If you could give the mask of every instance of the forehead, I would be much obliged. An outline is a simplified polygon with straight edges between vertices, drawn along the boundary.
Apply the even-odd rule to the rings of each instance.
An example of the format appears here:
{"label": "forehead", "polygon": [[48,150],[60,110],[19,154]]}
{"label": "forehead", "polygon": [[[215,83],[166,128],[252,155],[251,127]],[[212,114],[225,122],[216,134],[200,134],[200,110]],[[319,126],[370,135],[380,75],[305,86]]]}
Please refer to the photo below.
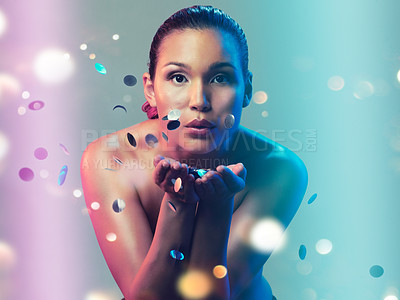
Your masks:
{"label": "forehead", "polygon": [[224,31],[216,29],[186,29],[184,30],[176,30],[169,34],[162,42],[159,50],[158,63],[161,66],[171,61],[183,62],[195,67],[207,66],[217,61],[226,61],[236,66],[239,71],[240,67],[240,56],[236,41],[232,35]]}

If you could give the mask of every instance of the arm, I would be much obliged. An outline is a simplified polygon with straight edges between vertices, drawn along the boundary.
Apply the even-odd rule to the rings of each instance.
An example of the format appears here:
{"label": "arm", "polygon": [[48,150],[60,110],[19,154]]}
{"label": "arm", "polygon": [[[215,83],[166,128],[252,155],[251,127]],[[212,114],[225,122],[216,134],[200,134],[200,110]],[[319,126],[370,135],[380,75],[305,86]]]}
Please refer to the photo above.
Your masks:
{"label": "arm", "polygon": [[196,190],[200,197],[199,205],[193,237],[193,242],[191,250],[190,266],[189,270],[199,270],[206,275],[211,283],[212,289],[205,299],[230,299],[229,277],[225,276],[221,278],[216,278],[213,274],[213,269],[218,265],[227,266],[227,246],[233,210],[233,203],[234,195],[243,188],[246,175],[246,170],[242,164],[236,164],[230,168],[223,166],[216,167],[218,172],[213,171],[209,172],[201,179],[196,179]]}
{"label": "arm", "polygon": [[236,299],[261,269],[271,254],[271,251],[260,252],[249,245],[247,238],[249,233],[248,224],[253,225],[259,220],[267,218],[272,218],[279,221],[284,229],[288,226],[297,211],[303,198],[307,185],[307,171],[302,161],[294,154],[286,154],[278,153],[256,162],[259,173],[249,173],[245,190],[246,195],[238,209],[234,212],[232,220],[231,231],[228,244],[228,270],[231,292],[231,299]]}
{"label": "arm", "polygon": [[[188,257],[196,206],[195,204],[188,204],[171,197],[165,193],[161,206],[155,234],[149,250],[139,270],[128,291],[128,295],[125,299],[140,299],[145,296],[147,297],[152,296],[160,297],[163,295],[169,295],[171,299],[178,298],[176,294],[176,287],[175,283],[184,269],[186,261]],[[170,250],[177,250],[184,254],[185,258],[181,261],[171,257]],[[168,201],[172,202],[177,211],[175,212],[168,206]]]}
{"label": "arm", "polygon": [[[120,170],[116,172],[105,171],[97,166],[104,166],[109,160],[109,152],[99,149],[100,141],[97,145],[92,143],[86,150],[82,158],[81,168],[82,182],[86,202],[98,241],[110,271],[127,300],[142,298],[141,293],[145,296],[152,293],[158,296],[163,294],[173,295],[175,290],[174,279],[183,267],[168,254],[174,248],[181,249],[183,253],[189,247],[194,219],[195,203],[186,203],[177,198],[172,197],[166,193],[161,204],[160,212],[154,239],[149,225],[147,217],[141,205],[139,197],[134,187],[135,170]],[[112,208],[113,201],[118,198],[125,200],[126,207],[121,213],[115,213]],[[117,238],[114,242],[110,242],[105,238],[109,232],[115,233]],[[167,201],[173,202],[177,210],[175,214],[169,209]],[[101,207],[97,210],[90,210],[92,202],[98,202]]]}

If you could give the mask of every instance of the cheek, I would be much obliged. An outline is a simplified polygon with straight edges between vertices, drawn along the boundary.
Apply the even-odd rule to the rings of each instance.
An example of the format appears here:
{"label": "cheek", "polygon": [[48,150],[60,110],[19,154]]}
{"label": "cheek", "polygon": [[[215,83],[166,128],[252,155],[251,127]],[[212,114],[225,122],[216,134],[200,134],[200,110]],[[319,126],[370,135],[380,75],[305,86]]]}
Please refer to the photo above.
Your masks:
{"label": "cheek", "polygon": [[178,109],[183,108],[185,104],[186,94],[183,89],[179,90],[175,88],[168,85],[160,86],[155,91],[157,107],[162,117],[166,115],[173,109]]}
{"label": "cheek", "polygon": [[222,89],[218,91],[213,95],[213,108],[216,113],[220,114],[224,114],[224,113],[228,114],[230,113],[235,114],[237,111],[238,107],[241,107],[242,102],[242,98],[238,92],[236,90],[232,89]]}
{"label": "cheek", "polygon": [[218,124],[219,122],[219,129],[220,133],[227,131],[235,130],[238,126],[240,122],[242,112],[243,96],[239,91],[235,90],[228,90],[218,96],[218,100],[214,109],[219,117]]}

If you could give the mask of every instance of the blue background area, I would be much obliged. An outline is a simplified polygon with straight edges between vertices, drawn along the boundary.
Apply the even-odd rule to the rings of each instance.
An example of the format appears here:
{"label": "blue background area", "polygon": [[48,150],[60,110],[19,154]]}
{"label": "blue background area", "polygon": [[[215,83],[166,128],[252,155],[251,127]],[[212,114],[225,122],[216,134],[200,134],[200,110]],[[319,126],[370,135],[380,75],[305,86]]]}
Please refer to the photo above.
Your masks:
{"label": "blue background area", "polygon": [[[12,246],[17,258],[10,280],[1,277],[0,295],[8,295],[6,299],[86,299],[90,291],[103,291],[111,299],[120,299],[121,295],[106,265],[97,243],[88,215],[81,212],[85,206],[83,198],[73,198],[72,191],[80,188],[79,162],[86,144],[95,138],[147,119],[140,107],[145,100],[140,77],[147,70],[148,52],[153,35],[162,22],[178,9],[196,4],[211,4],[226,11],[243,27],[248,40],[250,60],[249,68],[253,73],[254,91],[266,91],[269,100],[263,104],[251,103],[243,112],[241,124],[293,150],[307,164],[309,183],[302,205],[286,232],[286,245],[272,255],[264,267],[264,274],[278,300],[334,300],[383,299],[388,295],[400,296],[399,228],[400,131],[400,84],[396,76],[400,68],[400,41],[398,33],[400,16],[400,2],[396,0],[254,1],[154,1],[102,0],[74,1],[2,1],[0,9],[8,19],[8,30],[0,38],[0,74],[12,75],[20,84],[20,88],[9,88],[0,80],[0,132],[9,139],[10,149],[0,160],[0,240]],[[31,65],[37,54],[48,47],[63,49],[70,54],[75,66],[73,76],[59,84],[42,83],[33,73]],[[21,98],[21,90],[30,90],[32,100],[43,100],[46,104],[45,109],[35,112],[29,111],[23,116],[16,114],[19,106],[28,106],[29,101]],[[329,239],[334,247],[328,255],[321,255],[314,248],[319,239]],[[36,172],[33,182],[23,182],[18,177],[18,170],[28,166]],[[333,75],[344,79],[344,87],[337,92],[330,89],[327,83]],[[46,147],[50,158],[39,162],[32,156],[36,147]],[[58,172],[63,165],[69,165],[65,185],[57,187]],[[372,265],[381,265],[385,273],[377,279],[368,273]],[[139,83],[129,88],[123,82],[124,75],[136,75]],[[107,68],[107,75],[100,75],[93,66],[97,61]],[[304,262],[299,259],[299,248],[302,243],[307,247],[307,254]],[[50,176],[44,180],[37,175],[42,168],[49,170]],[[57,144],[64,143],[72,155],[66,156]],[[311,205],[306,202],[315,192],[318,196]],[[127,113],[121,109],[112,110],[115,105],[125,105]],[[83,42],[89,46],[86,52],[78,49]],[[116,32],[121,36],[117,42],[111,38]],[[88,58],[90,53],[96,53],[95,61]],[[262,117],[261,111],[268,111],[268,117]],[[302,274],[307,267],[311,272],[306,275]]]}

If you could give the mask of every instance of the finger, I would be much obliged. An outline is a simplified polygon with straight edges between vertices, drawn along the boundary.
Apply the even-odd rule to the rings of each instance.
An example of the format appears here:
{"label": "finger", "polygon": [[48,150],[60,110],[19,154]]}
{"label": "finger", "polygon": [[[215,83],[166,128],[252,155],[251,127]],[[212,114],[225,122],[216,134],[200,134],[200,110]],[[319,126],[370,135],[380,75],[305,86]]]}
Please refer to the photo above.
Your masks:
{"label": "finger", "polygon": [[184,199],[189,203],[194,203],[198,201],[198,197],[195,194],[195,189],[194,185],[195,179],[193,175],[191,174],[189,174],[186,178],[185,182],[184,191]]}
{"label": "finger", "polygon": [[165,180],[172,183],[172,179],[177,179],[178,177],[182,177],[181,163],[177,161],[175,161],[171,164],[170,173],[169,171],[166,175],[166,179]]}
{"label": "finger", "polygon": [[180,171],[180,175],[183,179],[184,178],[189,174],[189,168],[187,164],[183,163],[182,162],[181,167],[179,173]]}
{"label": "finger", "polygon": [[164,181],[166,175],[170,167],[170,165],[168,161],[164,159],[159,163],[158,164],[153,173],[153,176],[155,183],[159,185],[160,184]]}
{"label": "finger", "polygon": [[239,191],[244,188],[244,182],[243,178],[240,177],[235,174],[229,167],[222,165],[221,165],[217,167],[217,171],[221,173],[223,179],[229,189],[233,192],[235,192]]}
{"label": "finger", "polygon": [[247,172],[246,168],[244,167],[243,163],[238,163],[234,165],[231,165],[227,166],[234,174],[244,179],[245,179]]}
{"label": "finger", "polygon": [[182,173],[182,169],[181,171],[182,166],[180,162],[178,161],[173,161],[175,162],[171,163],[171,174],[167,174],[170,175],[171,175],[172,178],[182,177],[180,176]]}
{"label": "finger", "polygon": [[247,171],[247,170],[243,164],[244,163],[239,163],[235,165],[234,168],[233,172],[238,176],[245,180],[246,179]]}
{"label": "finger", "polygon": [[202,185],[204,188],[205,194],[214,194],[216,193],[215,189],[212,184],[210,178],[211,180],[211,174],[210,172],[206,174],[201,178]]}
{"label": "finger", "polygon": [[158,154],[158,155],[155,156],[153,160],[153,165],[156,167],[161,160],[165,158],[164,157]]}
{"label": "finger", "polygon": [[205,192],[203,184],[201,179],[199,178],[198,177],[195,181],[195,190],[196,192],[201,198],[205,196]]}
{"label": "finger", "polygon": [[174,162],[173,169],[171,176],[172,176],[171,181],[171,182],[175,181],[172,179],[178,180],[176,179],[181,178],[183,187],[186,185],[186,181],[188,180],[187,175],[188,177],[188,166],[185,164],[181,164],[179,163],[175,164]]}
{"label": "finger", "polygon": [[213,186],[215,191],[220,194],[224,194],[229,191],[227,186],[219,173],[214,171],[210,171],[214,173],[212,173],[209,180]]}

